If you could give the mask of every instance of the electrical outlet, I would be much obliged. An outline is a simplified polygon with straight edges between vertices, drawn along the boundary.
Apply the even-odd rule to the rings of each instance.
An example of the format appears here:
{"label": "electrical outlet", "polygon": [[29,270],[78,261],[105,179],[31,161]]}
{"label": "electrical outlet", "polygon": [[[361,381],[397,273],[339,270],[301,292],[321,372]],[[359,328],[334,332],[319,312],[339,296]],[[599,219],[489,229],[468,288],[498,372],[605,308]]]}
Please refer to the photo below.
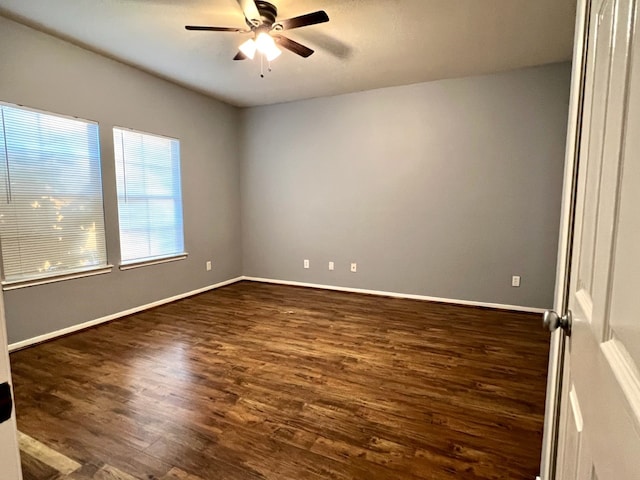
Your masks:
{"label": "electrical outlet", "polygon": [[521,276],[512,276],[512,287],[520,287]]}
{"label": "electrical outlet", "polygon": [[206,264],[206,269],[207,271],[211,271],[212,269],[212,263],[211,261],[207,261]]}
{"label": "electrical outlet", "polygon": [[350,271],[355,273],[356,271],[357,273],[357,263],[351,263],[350,270]]}
{"label": "electrical outlet", "polygon": [[331,272],[332,271],[334,270],[334,262],[332,261],[331,260],[328,264],[328,268]]}
{"label": "electrical outlet", "polygon": [[305,270],[310,268],[310,263],[308,259],[304,259],[303,265]]}

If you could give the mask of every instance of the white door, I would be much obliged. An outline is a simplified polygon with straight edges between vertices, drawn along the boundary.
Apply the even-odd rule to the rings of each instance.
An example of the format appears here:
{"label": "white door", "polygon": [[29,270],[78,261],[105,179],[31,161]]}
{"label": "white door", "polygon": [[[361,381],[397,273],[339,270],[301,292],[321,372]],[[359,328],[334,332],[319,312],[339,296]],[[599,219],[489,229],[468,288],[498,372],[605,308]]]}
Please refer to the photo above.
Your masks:
{"label": "white door", "polygon": [[[15,410],[14,408],[10,420],[0,423],[0,478],[8,480],[22,480],[19,454],[15,416]],[[6,382],[11,383],[5,323],[4,305],[2,292],[0,290],[0,385]]]}
{"label": "white door", "polygon": [[[561,304],[564,290],[573,321],[570,336],[566,337],[555,476],[559,480],[640,480],[640,21],[636,14],[636,0],[578,0],[578,6],[578,40],[574,60],[573,111],[576,115],[572,130],[576,132],[576,170],[568,168],[566,186],[574,179],[576,187],[573,208],[567,210],[567,217],[574,217],[573,236],[569,232],[570,258],[570,273],[566,280],[560,268],[558,282],[568,287],[558,289],[556,307]],[[553,479],[553,474],[546,475],[543,462],[543,476]]]}

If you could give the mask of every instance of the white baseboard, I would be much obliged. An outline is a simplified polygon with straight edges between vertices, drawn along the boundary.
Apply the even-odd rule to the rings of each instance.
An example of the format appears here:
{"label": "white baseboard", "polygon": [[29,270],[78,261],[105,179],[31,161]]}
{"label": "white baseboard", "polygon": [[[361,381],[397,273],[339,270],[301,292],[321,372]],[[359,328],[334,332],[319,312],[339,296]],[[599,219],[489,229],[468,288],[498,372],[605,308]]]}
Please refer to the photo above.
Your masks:
{"label": "white baseboard", "polygon": [[163,299],[103,317],[72,326],[8,345],[9,352],[17,350],[81,330],[86,329],[104,323],[145,310],[188,297],[241,281],[245,277],[237,277],[212,285],[171,297]]}
{"label": "white baseboard", "polygon": [[507,310],[534,313],[543,313],[546,309],[513,305],[491,303],[427,296],[421,295],[382,291],[327,285],[263,278],[245,276],[241,279],[251,281],[296,286],[315,288],[339,291],[374,295],[408,299],[438,302],[462,305],[474,306]]}
{"label": "white baseboard", "polygon": [[292,281],[245,276],[241,276],[212,285],[123,311],[45,334],[7,345],[10,352],[85,329],[145,310],[231,284],[244,280],[258,282],[314,288],[391,297],[409,299],[492,308],[515,311],[535,313],[544,313],[544,309],[528,307],[444,298],[402,293],[372,290]]}

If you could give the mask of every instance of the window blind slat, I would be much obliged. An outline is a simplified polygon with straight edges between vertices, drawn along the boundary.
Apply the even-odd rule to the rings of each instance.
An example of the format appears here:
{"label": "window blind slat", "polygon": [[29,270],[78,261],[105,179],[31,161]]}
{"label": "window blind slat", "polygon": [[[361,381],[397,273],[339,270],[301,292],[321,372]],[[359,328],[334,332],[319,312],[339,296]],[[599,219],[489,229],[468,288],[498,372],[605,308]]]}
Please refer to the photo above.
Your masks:
{"label": "window blind slat", "polygon": [[8,281],[45,277],[57,272],[65,273],[93,266],[97,267],[106,266],[106,253],[98,127],[95,123],[2,104],[0,108],[0,236],[4,279]]}

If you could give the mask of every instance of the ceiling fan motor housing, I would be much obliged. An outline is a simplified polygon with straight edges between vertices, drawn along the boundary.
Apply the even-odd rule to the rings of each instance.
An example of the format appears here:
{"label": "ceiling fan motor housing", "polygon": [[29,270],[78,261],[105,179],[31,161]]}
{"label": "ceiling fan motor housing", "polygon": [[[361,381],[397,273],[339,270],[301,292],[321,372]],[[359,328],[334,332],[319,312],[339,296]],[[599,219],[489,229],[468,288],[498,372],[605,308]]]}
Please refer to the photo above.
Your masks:
{"label": "ceiling fan motor housing", "polygon": [[255,3],[258,10],[260,14],[262,24],[271,27],[275,23],[277,15],[277,10],[276,6],[266,1],[256,0]]}

